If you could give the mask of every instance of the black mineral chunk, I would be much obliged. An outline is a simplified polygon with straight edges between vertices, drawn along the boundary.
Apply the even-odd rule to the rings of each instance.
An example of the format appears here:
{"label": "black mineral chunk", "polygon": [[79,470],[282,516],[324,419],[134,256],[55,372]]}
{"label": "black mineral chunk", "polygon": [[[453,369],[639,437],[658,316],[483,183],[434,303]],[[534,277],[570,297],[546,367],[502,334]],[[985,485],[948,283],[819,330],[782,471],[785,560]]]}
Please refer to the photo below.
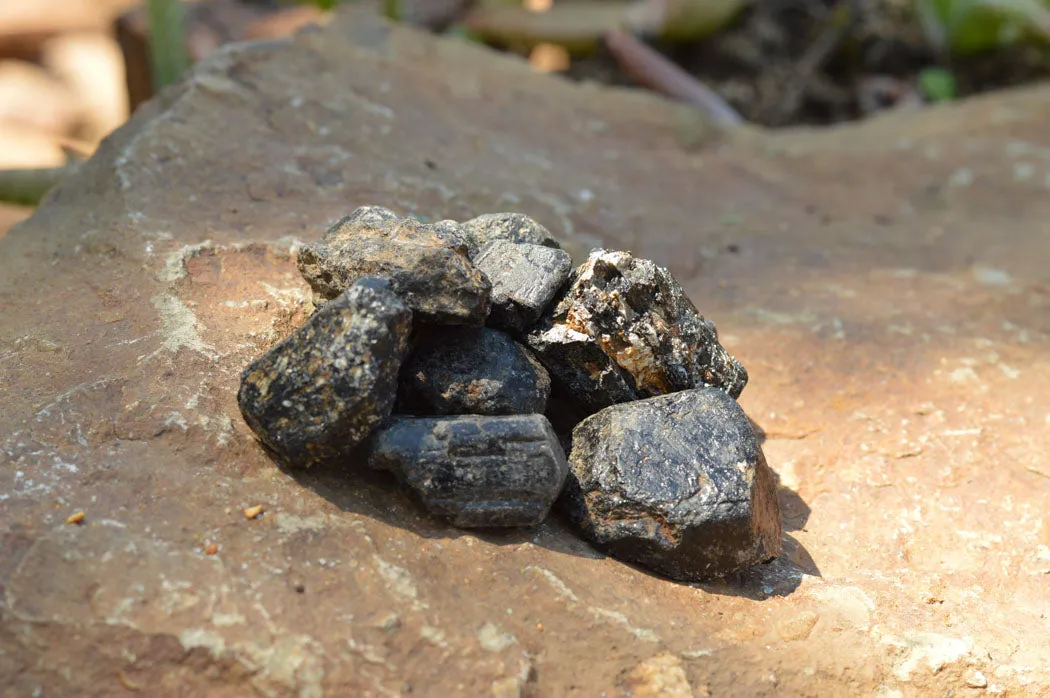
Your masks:
{"label": "black mineral chunk", "polygon": [[487,328],[435,328],[420,332],[414,348],[402,370],[398,406],[399,412],[421,415],[449,415],[462,414],[499,415],[543,413],[551,388],[548,373],[526,348],[502,332]]}
{"label": "black mineral chunk", "polygon": [[670,272],[648,260],[633,257],[630,253],[597,249],[573,273],[567,290],[527,337],[527,342],[553,377],[590,412],[621,402],[650,397],[707,385],[721,388],[736,398],[747,383],[746,369],[720,345],[714,324],[700,314]]}
{"label": "black mineral chunk", "polygon": [[511,242],[533,244],[560,249],[560,245],[548,229],[523,213],[486,213],[460,224],[460,230],[472,260],[489,244],[497,239]]}
{"label": "black mineral chunk", "polygon": [[488,244],[475,259],[475,266],[487,276],[492,285],[492,307],[488,322],[491,326],[518,332],[524,331],[535,324],[567,279],[572,269],[571,256],[563,250],[526,243],[515,243],[504,240],[497,240]]}
{"label": "black mineral chunk", "polygon": [[342,454],[367,438],[392,411],[396,395],[398,371],[408,350],[412,313],[384,280],[365,277],[314,313],[299,329],[250,364],[242,373],[238,402],[245,421],[261,441],[291,466],[307,467],[323,459]]}
{"label": "black mineral chunk", "polygon": [[318,242],[304,245],[298,255],[298,268],[313,290],[315,304],[319,306],[340,293],[357,279],[368,276],[389,279],[394,289],[415,313],[417,321],[459,325],[482,325],[489,312],[490,281],[468,260],[465,244],[457,238],[455,228],[444,221],[431,227],[412,218],[400,218],[382,207],[362,207],[340,220],[327,231]]}
{"label": "black mineral chunk", "polygon": [[781,523],[775,480],[744,411],[722,389],[702,388],[609,407],[583,420],[573,432],[569,477],[561,503],[570,519],[596,547],[621,560],[635,563],[675,580],[700,581],[719,577],[774,558],[780,553]]}
{"label": "black mineral chunk", "polygon": [[448,519],[458,528],[535,526],[545,518],[563,486],[568,468],[563,451],[548,421],[541,415],[513,415],[509,416],[465,416],[422,418],[395,416],[370,441],[369,464],[374,468],[388,470],[418,495],[431,514]]}

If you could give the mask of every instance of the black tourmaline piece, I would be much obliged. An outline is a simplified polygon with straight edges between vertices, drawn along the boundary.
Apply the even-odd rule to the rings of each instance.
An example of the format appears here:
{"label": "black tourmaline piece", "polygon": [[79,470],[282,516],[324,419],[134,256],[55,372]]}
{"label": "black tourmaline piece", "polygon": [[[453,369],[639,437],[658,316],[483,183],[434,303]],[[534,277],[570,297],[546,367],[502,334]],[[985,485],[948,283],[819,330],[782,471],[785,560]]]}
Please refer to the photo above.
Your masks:
{"label": "black tourmaline piece", "polygon": [[461,236],[467,247],[470,258],[473,259],[490,243],[497,240],[502,240],[514,243],[522,243],[535,244],[560,249],[560,245],[548,229],[524,214],[507,212],[483,214],[460,224]]}
{"label": "black tourmaline piece", "polygon": [[779,556],[782,532],[776,484],[748,418],[736,401],[749,380],[743,365],[722,347],[714,324],[702,316],[667,269],[627,252],[597,249],[577,269],[547,229],[522,213],[490,213],[462,223],[444,219],[428,225],[376,205],[358,208],[298,252],[298,268],[313,290],[316,313],[300,328],[245,369],[237,400],[247,424],[276,457],[297,468],[333,459],[343,468],[367,465],[393,473],[433,514],[460,528],[537,526],[556,501],[583,537],[608,554],[675,580],[704,582]]}
{"label": "black tourmaline piece", "polygon": [[428,418],[392,417],[388,425],[378,432],[370,443],[369,464],[374,468],[388,470],[418,495],[431,514],[448,519],[456,527],[512,527],[536,525],[543,521],[565,482],[568,469],[563,451],[548,421],[541,415],[514,415],[510,416],[461,416]]}
{"label": "black tourmaline piece", "polygon": [[523,332],[535,324],[567,279],[572,269],[571,256],[563,250],[526,243],[514,243],[503,240],[496,240],[485,247],[475,259],[475,266],[487,276],[492,285],[492,309],[487,323],[491,326],[515,332]]}
{"label": "black tourmaline piece", "polygon": [[706,386],[720,387],[735,399],[747,384],[747,372],[739,361],[729,355],[719,342],[715,325],[699,313],[669,271],[648,260],[633,257],[629,252],[594,250],[586,261],[575,270],[565,293],[527,337],[527,341],[554,379],[589,412],[617,403]]}
{"label": "black tourmaline piece", "polygon": [[412,313],[384,280],[363,278],[314,313],[299,329],[250,364],[243,372],[237,400],[245,421],[261,441],[290,465],[301,467],[344,453],[367,438],[390,413],[395,401],[399,368],[409,348]]}
{"label": "black tourmaline piece", "polygon": [[569,479],[561,503],[570,519],[596,547],[621,560],[636,563],[677,581],[701,581],[723,576],[780,555],[781,521],[775,480],[745,413],[726,392],[713,388],[702,388],[608,407],[582,421],[573,432]]}
{"label": "black tourmaline piece", "polygon": [[544,413],[551,386],[548,373],[526,348],[502,332],[488,328],[434,328],[420,331],[413,350],[403,366],[397,408],[399,412],[420,415],[445,415],[466,414],[489,415]]}
{"label": "black tourmaline piece", "polygon": [[414,312],[417,321],[454,325],[482,325],[489,314],[490,281],[468,260],[464,243],[457,238],[455,228],[443,221],[431,226],[410,218],[400,218],[388,210],[378,207],[362,207],[337,222],[315,243],[304,245],[298,255],[298,268],[313,290],[315,304],[320,305],[339,294],[357,279],[368,276],[389,279],[393,288]]}

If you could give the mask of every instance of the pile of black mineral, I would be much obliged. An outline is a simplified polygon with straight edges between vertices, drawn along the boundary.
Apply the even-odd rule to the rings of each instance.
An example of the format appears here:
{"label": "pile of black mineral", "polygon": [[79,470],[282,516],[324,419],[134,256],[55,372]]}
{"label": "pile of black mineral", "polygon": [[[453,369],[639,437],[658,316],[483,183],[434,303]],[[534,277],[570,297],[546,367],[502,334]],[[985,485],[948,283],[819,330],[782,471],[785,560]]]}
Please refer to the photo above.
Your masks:
{"label": "pile of black mineral", "polygon": [[312,290],[316,310],[307,322],[244,369],[238,400],[244,419],[270,453],[290,467],[303,468],[334,459],[390,471],[433,514],[460,528],[538,526],[557,504],[583,538],[608,554],[677,580],[703,582],[773,559],[780,553],[781,525],[775,482],[750,423],[736,400],[749,380],[744,366],[721,346],[714,324],[700,314],[667,269],[627,252],[596,249],[577,267],[546,228],[521,213],[486,214],[462,223],[448,220],[427,224],[377,206],[360,207],[299,252],[298,268]]}

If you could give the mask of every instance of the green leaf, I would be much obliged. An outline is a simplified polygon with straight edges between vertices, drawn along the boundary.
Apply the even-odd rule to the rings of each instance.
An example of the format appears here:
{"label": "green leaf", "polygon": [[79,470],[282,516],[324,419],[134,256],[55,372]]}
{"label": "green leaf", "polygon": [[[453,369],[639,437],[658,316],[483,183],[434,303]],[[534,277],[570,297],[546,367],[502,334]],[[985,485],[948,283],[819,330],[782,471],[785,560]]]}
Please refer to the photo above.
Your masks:
{"label": "green leaf", "polygon": [[150,35],[150,53],[153,88],[155,92],[177,81],[191,65],[191,60],[186,43],[183,8],[180,0],[147,0],[147,13]]}
{"label": "green leaf", "polygon": [[927,99],[932,102],[950,101],[955,99],[957,95],[956,79],[952,72],[943,68],[931,67],[922,70],[918,75],[919,88]]}
{"label": "green leaf", "polygon": [[935,49],[958,55],[970,55],[993,50],[999,47],[1033,40],[1050,41],[1050,10],[1044,0],[914,0],[914,10],[928,40]]}

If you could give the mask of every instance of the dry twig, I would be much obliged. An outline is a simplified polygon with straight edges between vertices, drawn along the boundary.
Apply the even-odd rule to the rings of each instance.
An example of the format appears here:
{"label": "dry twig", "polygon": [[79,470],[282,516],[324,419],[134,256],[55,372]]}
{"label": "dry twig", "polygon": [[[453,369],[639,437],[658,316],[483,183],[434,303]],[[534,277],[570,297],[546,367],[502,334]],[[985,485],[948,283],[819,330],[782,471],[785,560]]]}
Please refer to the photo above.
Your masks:
{"label": "dry twig", "polygon": [[696,107],[709,117],[714,124],[721,126],[734,126],[742,124],[744,120],[722,97],[672,62],[627,32],[616,29],[605,32],[604,40],[610,52],[624,71],[640,84],[669,97]]}

